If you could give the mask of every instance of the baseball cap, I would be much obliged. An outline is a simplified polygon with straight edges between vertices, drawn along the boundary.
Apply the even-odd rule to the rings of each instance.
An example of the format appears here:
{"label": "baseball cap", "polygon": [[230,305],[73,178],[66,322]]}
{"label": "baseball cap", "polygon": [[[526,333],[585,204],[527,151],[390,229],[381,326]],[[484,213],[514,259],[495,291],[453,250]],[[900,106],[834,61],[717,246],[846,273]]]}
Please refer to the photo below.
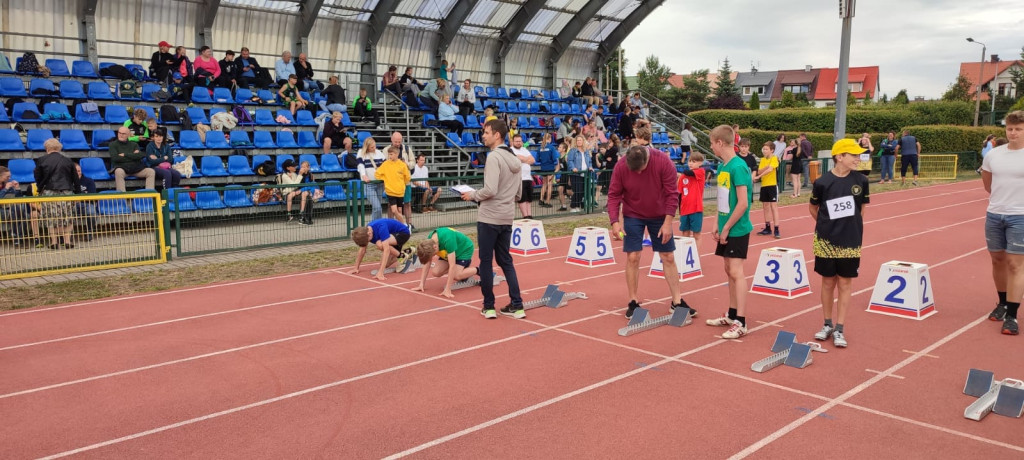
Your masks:
{"label": "baseball cap", "polygon": [[844,138],[835,142],[832,148],[831,153],[833,157],[844,153],[849,154],[859,155],[866,152],[866,149],[860,146],[855,139]]}
{"label": "baseball cap", "polygon": [[174,72],[172,76],[173,79],[177,80],[182,78],[182,75],[178,72]]}
{"label": "baseball cap", "polygon": [[168,42],[164,41],[161,41],[158,45],[158,47],[171,47],[171,46]]}

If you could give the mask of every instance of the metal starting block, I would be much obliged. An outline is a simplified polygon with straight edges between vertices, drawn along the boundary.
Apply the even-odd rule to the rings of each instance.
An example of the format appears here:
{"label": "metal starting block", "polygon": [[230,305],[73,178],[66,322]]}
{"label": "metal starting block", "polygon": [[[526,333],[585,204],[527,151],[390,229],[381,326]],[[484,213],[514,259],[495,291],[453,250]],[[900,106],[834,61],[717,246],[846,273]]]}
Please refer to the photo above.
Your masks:
{"label": "metal starting block", "polygon": [[1000,381],[995,381],[993,372],[976,369],[970,369],[963,393],[978,398],[975,402],[968,406],[964,413],[965,418],[979,421],[989,413],[994,412],[1000,415],[1017,418],[1021,417],[1024,412],[1024,382],[1014,379],[1007,378]]}
{"label": "metal starting block", "polygon": [[691,309],[679,307],[673,310],[671,314],[656,318],[649,318],[649,310],[642,308],[635,309],[629,323],[618,331],[618,335],[623,336],[628,336],[653,329],[662,326],[667,325],[675,327],[683,327],[693,322],[690,317]]}
{"label": "metal starting block", "polygon": [[[461,289],[479,286],[480,282],[479,276],[475,276],[473,277],[459,282],[454,284],[451,289],[453,291]],[[505,280],[505,277],[501,275],[494,275],[493,281],[493,285],[496,286],[500,284],[500,282]]]}
{"label": "metal starting block", "polygon": [[811,351],[824,352],[829,351],[816,342],[796,343],[796,334],[785,331],[779,331],[771,349],[773,355],[755,362],[751,365],[751,370],[762,373],[780,366],[785,365],[797,368],[804,368],[813,362]]}
{"label": "metal starting block", "polygon": [[[393,267],[386,268],[384,272],[386,274],[396,273],[405,274],[412,272],[421,268],[422,266],[417,257],[413,255],[405,258],[404,262],[401,261]],[[379,270],[372,270],[370,275],[375,276]]]}
{"label": "metal starting block", "polygon": [[536,300],[525,302],[523,304],[524,310],[527,310],[544,306],[551,308],[559,308],[567,305],[568,301],[576,299],[587,299],[586,293],[580,292],[567,292],[561,291],[557,285],[553,284],[549,284],[541,298]]}

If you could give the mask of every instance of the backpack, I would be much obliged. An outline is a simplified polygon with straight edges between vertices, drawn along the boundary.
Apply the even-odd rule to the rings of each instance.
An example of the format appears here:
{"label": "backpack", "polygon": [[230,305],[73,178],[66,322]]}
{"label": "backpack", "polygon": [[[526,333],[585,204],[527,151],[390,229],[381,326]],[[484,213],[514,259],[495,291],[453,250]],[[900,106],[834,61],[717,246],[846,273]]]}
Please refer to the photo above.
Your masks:
{"label": "backpack", "polygon": [[232,110],[232,114],[237,120],[238,125],[254,125],[254,121],[248,111],[243,106],[239,105],[235,105]]}
{"label": "backpack", "polygon": [[134,68],[129,71],[133,79],[139,81],[145,81],[148,76],[146,73],[146,71],[140,68]]}
{"label": "backpack", "polygon": [[171,93],[164,89],[161,89],[152,93],[151,96],[155,101],[160,102],[165,102],[170,101],[172,97]]}
{"label": "backpack", "polygon": [[171,105],[162,105],[159,110],[160,119],[163,124],[170,124],[179,123],[181,119],[178,110],[175,106]]}
{"label": "backpack", "polygon": [[12,97],[7,99],[4,103],[7,113],[13,113],[13,108],[15,104],[25,102],[25,100],[19,97]]}
{"label": "backpack", "polygon": [[183,130],[193,130],[193,123],[190,116],[186,110],[181,110],[179,113],[179,120],[181,124]]}
{"label": "backpack", "polygon": [[255,174],[259,176],[265,177],[276,176],[276,167],[275,163],[271,160],[267,160],[254,168]]}
{"label": "backpack", "polygon": [[115,78],[119,80],[129,80],[133,79],[132,73],[125,67],[122,65],[117,64],[106,67],[100,70],[99,74],[103,77],[111,77]]}
{"label": "backpack", "polygon": [[27,52],[23,54],[21,61],[17,65],[16,73],[23,74],[34,74],[39,73],[39,68],[40,66],[34,53],[30,52]]}
{"label": "backpack", "polygon": [[344,167],[348,169],[355,170],[357,169],[360,162],[359,158],[354,154],[342,154],[344,157]]}
{"label": "backpack", "polygon": [[119,97],[123,99],[126,98],[138,98],[141,96],[136,81],[132,80],[122,80],[118,85]]}

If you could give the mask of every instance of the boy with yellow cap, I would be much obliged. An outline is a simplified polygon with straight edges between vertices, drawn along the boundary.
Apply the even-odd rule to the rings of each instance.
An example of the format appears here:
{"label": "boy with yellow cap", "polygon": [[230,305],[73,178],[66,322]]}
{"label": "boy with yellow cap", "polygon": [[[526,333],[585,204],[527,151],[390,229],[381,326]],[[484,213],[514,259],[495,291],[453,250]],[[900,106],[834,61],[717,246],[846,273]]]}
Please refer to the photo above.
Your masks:
{"label": "boy with yellow cap", "polygon": [[[858,276],[863,235],[863,220],[864,206],[869,203],[869,183],[866,176],[856,173],[861,154],[867,151],[852,139],[841,139],[833,144],[832,155],[834,167],[819,178],[813,184],[809,210],[812,218],[816,219],[813,247],[815,258],[815,272],[821,275],[821,300],[824,317],[824,327],[813,337],[821,342],[832,336],[835,347],[845,348],[847,344],[844,334],[844,323],[851,296],[852,280]],[[833,299],[838,287],[838,304],[836,310],[836,323],[832,321]]]}

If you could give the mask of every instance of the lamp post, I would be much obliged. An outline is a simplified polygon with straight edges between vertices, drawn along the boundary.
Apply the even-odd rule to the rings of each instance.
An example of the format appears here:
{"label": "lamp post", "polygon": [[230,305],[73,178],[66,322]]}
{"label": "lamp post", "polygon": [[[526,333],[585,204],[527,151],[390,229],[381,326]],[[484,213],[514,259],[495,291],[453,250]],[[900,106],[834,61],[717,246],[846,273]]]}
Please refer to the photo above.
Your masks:
{"label": "lamp post", "polygon": [[977,84],[976,107],[974,117],[974,126],[976,127],[979,125],[980,99],[982,87],[982,82],[985,59],[986,45],[969,37],[965,40],[969,42],[979,44],[983,46],[979,69],[979,76]]}

